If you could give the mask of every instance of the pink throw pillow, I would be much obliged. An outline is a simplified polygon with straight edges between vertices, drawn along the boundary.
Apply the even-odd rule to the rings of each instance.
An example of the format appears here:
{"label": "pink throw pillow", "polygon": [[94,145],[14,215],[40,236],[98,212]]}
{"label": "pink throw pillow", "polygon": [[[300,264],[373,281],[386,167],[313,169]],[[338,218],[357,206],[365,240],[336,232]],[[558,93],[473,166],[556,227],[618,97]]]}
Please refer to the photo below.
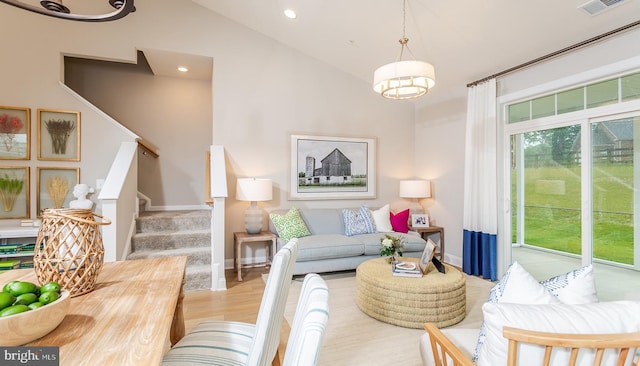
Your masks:
{"label": "pink throw pillow", "polygon": [[396,232],[406,233],[409,231],[408,222],[410,209],[406,209],[395,214],[390,211],[390,220],[392,228]]}

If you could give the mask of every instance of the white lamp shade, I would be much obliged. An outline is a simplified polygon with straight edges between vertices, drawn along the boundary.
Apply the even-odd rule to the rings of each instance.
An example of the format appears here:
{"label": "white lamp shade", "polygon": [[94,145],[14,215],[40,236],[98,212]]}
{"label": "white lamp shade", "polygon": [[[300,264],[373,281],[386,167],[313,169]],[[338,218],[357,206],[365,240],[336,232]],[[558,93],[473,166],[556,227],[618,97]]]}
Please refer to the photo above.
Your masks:
{"label": "white lamp shade", "polygon": [[434,67],[430,63],[419,61],[399,61],[384,65],[375,70],[374,75],[373,89],[385,97],[396,99],[404,99],[416,97],[427,93],[435,84],[435,72]]}
{"label": "white lamp shade", "polygon": [[400,182],[400,197],[407,198],[427,198],[431,197],[430,180],[404,180]]}
{"label": "white lamp shade", "polygon": [[268,201],[272,199],[272,179],[239,178],[237,182],[236,199],[243,201]]}

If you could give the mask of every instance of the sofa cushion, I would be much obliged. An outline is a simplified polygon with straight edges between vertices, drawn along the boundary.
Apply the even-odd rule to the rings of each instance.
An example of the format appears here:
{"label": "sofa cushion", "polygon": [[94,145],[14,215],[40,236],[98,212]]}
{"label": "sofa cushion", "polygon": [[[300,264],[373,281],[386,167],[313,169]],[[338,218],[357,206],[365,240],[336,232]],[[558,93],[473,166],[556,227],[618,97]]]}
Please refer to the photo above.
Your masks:
{"label": "sofa cushion", "polygon": [[[556,333],[587,334],[618,333],[635,332],[640,331],[640,302],[628,301],[619,301],[582,304],[540,304],[536,305],[505,303],[485,303],[482,308],[486,332],[485,343],[480,352],[477,366],[490,366],[504,364],[507,358],[508,342],[502,335],[503,327],[507,326],[536,331]],[[522,344],[519,348],[519,360],[527,360],[527,364],[540,364],[544,353],[544,347],[527,344]],[[566,349],[557,348],[552,352],[551,365],[567,364],[569,353]],[[593,352],[584,351],[579,353],[576,365],[593,365]],[[613,352],[607,351],[601,364],[606,365],[616,364]],[[625,365],[629,365],[635,352],[631,352]]]}
{"label": "sofa cushion", "polygon": [[[406,233],[394,233],[388,235],[399,237],[405,239],[405,246],[403,249],[403,253],[418,252],[422,253],[426,244],[426,242],[420,235],[415,232],[410,232]],[[381,244],[380,240],[384,237],[385,233],[376,233],[374,234],[365,234],[359,235],[355,238],[364,244],[365,248],[364,251],[366,255],[380,255]]]}
{"label": "sofa cushion", "polygon": [[367,207],[364,205],[357,209],[343,209],[342,211],[345,229],[345,235],[350,236],[362,234],[376,233],[376,227],[371,213]]}
{"label": "sofa cushion", "polygon": [[300,213],[307,225],[312,235],[331,234],[344,234],[345,231],[342,213],[340,209],[326,208],[314,208],[312,209],[301,209]]}
{"label": "sofa cushion", "polygon": [[407,209],[402,211],[395,213],[390,212],[390,220],[392,228],[396,232],[407,233],[409,230],[408,225],[409,213],[409,209]]}
{"label": "sofa cushion", "polygon": [[298,250],[297,261],[299,262],[328,259],[360,256],[364,254],[364,244],[355,237],[350,237],[339,234],[326,234],[322,235],[312,235],[304,237],[298,239]]}
{"label": "sofa cushion", "polygon": [[274,213],[270,213],[269,216],[275,227],[279,236],[286,242],[293,238],[298,238],[311,235],[305,223],[295,207],[289,210],[286,214],[282,215]]}
{"label": "sofa cushion", "polygon": [[391,225],[390,218],[390,207],[388,203],[379,209],[375,210],[371,210],[371,213],[374,220],[376,227],[377,232],[393,232],[393,229]]}

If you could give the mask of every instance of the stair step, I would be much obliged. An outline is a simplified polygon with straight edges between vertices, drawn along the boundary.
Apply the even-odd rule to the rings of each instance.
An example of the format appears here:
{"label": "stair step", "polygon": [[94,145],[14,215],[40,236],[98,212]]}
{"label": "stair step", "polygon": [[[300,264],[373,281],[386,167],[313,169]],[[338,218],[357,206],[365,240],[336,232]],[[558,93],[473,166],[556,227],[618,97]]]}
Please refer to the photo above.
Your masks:
{"label": "stair step", "polygon": [[171,249],[163,250],[135,251],[129,254],[126,258],[132,260],[146,258],[154,258],[174,256],[187,256],[187,266],[206,264],[210,266],[211,262],[211,252],[209,247],[189,247],[187,248]]}
{"label": "stair step", "polygon": [[136,221],[136,228],[138,233],[163,231],[198,230],[206,230],[210,229],[211,221],[211,214],[210,210],[191,210],[189,211],[146,211],[141,213]]}
{"label": "stair step", "polygon": [[210,289],[212,280],[211,267],[211,210],[193,210],[191,211],[141,211],[136,221],[137,232],[131,238],[132,252],[128,255],[127,259],[153,258],[171,256],[187,256],[186,279],[184,290],[190,291]]}
{"label": "stair step", "polygon": [[185,291],[193,291],[211,289],[211,283],[212,279],[211,268],[210,264],[208,265],[198,265],[188,266],[186,270],[186,282],[184,288]]}
{"label": "stair step", "polygon": [[205,247],[209,248],[211,244],[211,234],[210,230],[186,230],[182,231],[176,231],[152,232],[138,233],[132,236],[131,241],[132,251],[164,250],[173,249],[178,249],[188,247]]}

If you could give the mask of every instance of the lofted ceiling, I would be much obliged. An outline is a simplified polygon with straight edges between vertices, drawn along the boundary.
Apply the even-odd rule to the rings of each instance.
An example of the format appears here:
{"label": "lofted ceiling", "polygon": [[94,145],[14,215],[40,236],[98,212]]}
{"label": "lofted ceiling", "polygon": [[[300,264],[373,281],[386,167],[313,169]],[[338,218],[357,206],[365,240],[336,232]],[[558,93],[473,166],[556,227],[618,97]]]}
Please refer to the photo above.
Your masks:
{"label": "lofted ceiling", "polygon": [[[457,1],[435,0],[407,0],[406,35],[410,40],[408,45],[416,59],[432,63],[436,71],[436,86],[418,101],[435,101],[447,99],[465,92],[466,84],[640,20],[640,0],[624,0],[593,17],[579,7],[588,0],[469,0]],[[192,0],[200,5],[371,84],[375,68],[398,59],[400,48],[398,41],[402,34],[403,12],[402,0]],[[287,7],[297,12],[297,18],[292,20],[284,17],[283,12]]]}

